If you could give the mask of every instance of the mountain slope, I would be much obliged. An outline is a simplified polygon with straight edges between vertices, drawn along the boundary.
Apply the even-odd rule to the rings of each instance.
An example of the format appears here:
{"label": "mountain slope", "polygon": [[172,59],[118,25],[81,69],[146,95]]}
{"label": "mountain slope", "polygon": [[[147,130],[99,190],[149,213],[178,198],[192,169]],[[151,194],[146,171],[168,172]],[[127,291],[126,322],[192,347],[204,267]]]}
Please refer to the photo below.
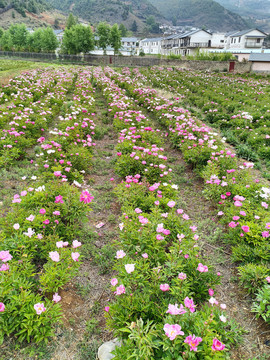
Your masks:
{"label": "mountain slope", "polygon": [[35,14],[38,14],[42,12],[50,9],[52,7],[44,0],[0,0],[0,7],[1,13],[5,12],[6,9],[8,11],[11,7],[23,16],[25,16],[25,11],[28,11]]}
{"label": "mountain slope", "polygon": [[242,15],[256,17],[270,17],[270,0],[255,0],[257,1],[251,0],[215,0],[219,3],[226,8]]}
{"label": "mountain slope", "polygon": [[126,1],[114,0],[47,0],[53,7],[67,13],[72,11],[73,14],[78,16],[95,24],[101,21],[106,21],[111,24],[116,23],[123,23],[129,28],[134,20],[136,21],[139,31],[142,31],[145,25],[146,19],[150,16],[154,16],[156,22],[160,23],[165,21],[164,17],[159,12],[151,3],[146,0],[130,0]]}
{"label": "mountain slope", "polygon": [[203,26],[210,29],[219,31],[236,30],[245,28],[251,25],[248,23],[238,15],[226,9],[215,1],[211,0],[166,0],[168,1],[160,0],[149,0],[154,6],[158,8],[162,15],[168,19],[173,21],[178,25],[188,25],[200,27]]}

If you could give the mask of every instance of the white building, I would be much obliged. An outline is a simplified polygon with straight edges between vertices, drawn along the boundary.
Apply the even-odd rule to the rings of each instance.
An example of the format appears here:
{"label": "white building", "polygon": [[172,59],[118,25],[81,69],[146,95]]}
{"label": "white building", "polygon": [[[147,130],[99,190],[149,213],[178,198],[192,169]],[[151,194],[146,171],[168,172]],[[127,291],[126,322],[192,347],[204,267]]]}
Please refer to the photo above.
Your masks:
{"label": "white building", "polygon": [[198,30],[191,31],[183,34],[172,35],[162,40],[161,50],[163,55],[168,55],[172,54],[179,55],[194,55],[198,49],[206,49],[211,47],[212,34],[206,30],[202,30],[198,29]]}
{"label": "white building", "polygon": [[225,47],[225,40],[226,34],[224,33],[212,33],[211,42],[211,48],[222,49]]}
{"label": "white building", "polygon": [[138,54],[139,46],[139,39],[134,37],[124,37],[122,38],[121,39],[121,48],[120,50],[122,54],[130,55],[134,55]]}
{"label": "white building", "polygon": [[161,44],[162,38],[146,38],[142,40],[140,40],[139,45],[139,49],[140,53],[141,51],[145,53],[146,54],[160,54],[161,52]]}
{"label": "white building", "polygon": [[228,33],[226,35],[225,47],[228,49],[258,49],[262,48],[264,40],[267,35],[267,34],[258,29],[249,29],[247,30],[239,31]]}

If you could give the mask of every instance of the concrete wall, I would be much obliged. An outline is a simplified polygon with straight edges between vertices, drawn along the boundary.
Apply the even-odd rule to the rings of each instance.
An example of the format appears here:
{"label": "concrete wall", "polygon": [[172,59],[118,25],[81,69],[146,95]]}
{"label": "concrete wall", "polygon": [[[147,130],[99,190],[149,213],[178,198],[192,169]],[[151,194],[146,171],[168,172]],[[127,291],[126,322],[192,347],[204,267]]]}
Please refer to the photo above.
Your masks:
{"label": "concrete wall", "polygon": [[[207,61],[181,60],[161,59],[157,57],[152,57],[144,56],[146,57],[126,56],[114,56],[106,55],[100,56],[89,54],[84,56],[76,55],[61,55],[57,58],[55,54],[32,53],[10,52],[0,51],[0,56],[29,59],[29,60],[42,61],[52,61],[74,63],[97,66],[128,66],[133,67],[148,66],[152,66],[156,65],[161,66],[175,66],[187,69],[211,71],[229,71],[229,62]],[[251,63],[243,63],[235,62],[235,72],[243,73],[251,71]]]}
{"label": "concrete wall", "polygon": [[269,74],[270,70],[270,62],[252,62],[252,65],[251,70],[255,72],[268,72]]}

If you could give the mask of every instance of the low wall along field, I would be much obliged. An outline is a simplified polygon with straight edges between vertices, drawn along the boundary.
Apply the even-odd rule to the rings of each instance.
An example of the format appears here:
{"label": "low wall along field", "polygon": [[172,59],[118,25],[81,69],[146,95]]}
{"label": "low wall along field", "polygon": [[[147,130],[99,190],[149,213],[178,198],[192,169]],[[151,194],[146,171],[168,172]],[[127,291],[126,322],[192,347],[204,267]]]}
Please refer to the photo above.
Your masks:
{"label": "low wall along field", "polygon": [[[83,56],[79,55],[74,55],[60,54],[57,58],[56,54],[50,53],[28,53],[20,52],[0,51],[0,56],[20,58],[50,61],[55,61],[77,63],[83,63],[88,65],[103,66],[113,66],[117,67],[126,66],[132,67],[153,66],[176,66],[194,70],[219,71],[229,71],[231,61],[210,61],[182,60],[160,59],[156,57],[134,57],[106,55],[95,55],[87,54]],[[246,73],[251,71],[251,63],[241,63],[235,62],[234,71],[238,73]]]}

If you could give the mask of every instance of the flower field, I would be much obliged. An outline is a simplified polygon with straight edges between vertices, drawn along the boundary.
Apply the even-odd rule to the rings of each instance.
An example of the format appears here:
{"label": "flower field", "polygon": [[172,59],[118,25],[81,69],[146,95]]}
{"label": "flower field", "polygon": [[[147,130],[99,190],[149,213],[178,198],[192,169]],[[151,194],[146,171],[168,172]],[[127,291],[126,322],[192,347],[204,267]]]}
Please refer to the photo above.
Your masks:
{"label": "flower field", "polygon": [[[0,117],[2,133],[0,145],[0,170],[11,172],[21,163],[30,168],[26,187],[6,195],[0,223],[0,343],[4,344],[12,338],[22,348],[30,344],[47,344],[49,349],[57,334],[57,326],[65,319],[67,310],[61,308],[68,286],[77,282],[82,268],[93,269],[93,258],[109,279],[94,304],[102,307],[96,321],[92,307],[86,325],[87,334],[80,338],[81,351],[70,352],[71,359],[96,358],[96,350],[87,351],[98,337],[97,324],[103,332],[106,324],[105,341],[117,336],[123,344],[114,351],[115,360],[134,359],[178,360],[189,359],[252,359],[252,355],[267,356],[267,348],[247,353],[239,351],[239,342],[243,341],[243,323],[238,324],[229,316],[230,310],[222,300],[231,295],[222,296],[223,274],[203,248],[204,232],[193,219],[198,195],[201,202],[208,201],[215,215],[209,210],[210,227],[223,237],[215,246],[222,251],[229,252],[228,261],[233,263],[242,298],[249,297],[249,310],[261,319],[257,322],[266,329],[269,322],[270,298],[269,242],[270,232],[269,200],[270,190],[268,183],[249,160],[255,160],[267,169],[268,136],[269,132],[267,101],[269,86],[267,78],[243,78],[213,74],[197,74],[164,68],[114,70],[110,68],[52,67],[25,71],[2,87]],[[179,170],[172,160],[172,154],[183,159],[183,164],[200,179],[201,193],[189,195],[192,207],[185,206],[183,187],[177,176]],[[211,126],[217,126],[235,138],[236,151]],[[243,147],[256,158],[241,159]],[[251,141],[251,131],[266,142]],[[105,152],[106,146],[113,149],[112,155]],[[98,158],[102,148],[106,158]],[[102,177],[97,177],[97,171],[102,171]],[[62,359],[53,354],[49,358]],[[165,97],[160,88],[167,91]]]}

